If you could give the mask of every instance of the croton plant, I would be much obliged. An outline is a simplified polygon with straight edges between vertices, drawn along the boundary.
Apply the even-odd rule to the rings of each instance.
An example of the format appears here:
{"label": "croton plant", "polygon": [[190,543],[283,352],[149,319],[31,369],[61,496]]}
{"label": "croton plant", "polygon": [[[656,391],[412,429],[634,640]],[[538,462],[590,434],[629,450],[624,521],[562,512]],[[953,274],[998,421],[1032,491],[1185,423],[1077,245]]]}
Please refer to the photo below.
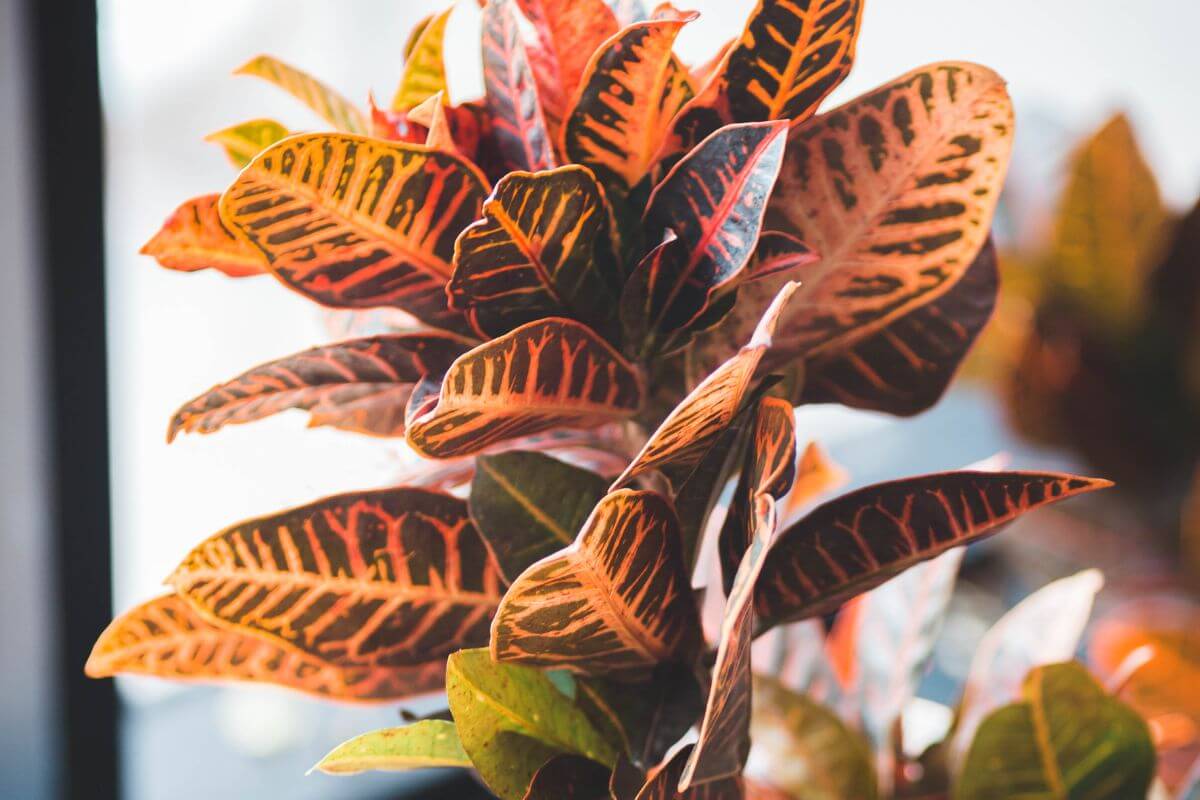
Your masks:
{"label": "croton plant", "polygon": [[1013,113],[1003,81],[986,67],[956,62],[929,64],[822,115],[816,109],[852,68],[862,0],[759,0],[742,32],[701,67],[682,63],[672,45],[696,13],[597,0],[489,0],[481,9],[484,98],[455,105],[448,98],[442,51],[449,11],[426,18],[405,45],[403,79],[389,107],[360,108],[306,73],[264,55],[239,70],[274,82],[316,111],[332,130],[296,133],[265,119],[214,133],[240,171],[226,191],[185,201],[143,250],[170,269],[272,277],[326,308],[398,310],[405,320],[386,332],[321,346],[255,367],[184,404],[169,423],[170,439],[302,408],[315,424],[404,440],[421,460],[401,485],[342,494],[233,525],[198,544],[167,580],[172,592],[126,612],[103,633],[88,664],[89,674],[141,673],[182,679],[264,681],[340,701],[391,703],[444,689],[449,711],[347,742],[318,765],[326,772],[442,766],[468,767],[500,798],[873,798],[878,796],[1124,798],[1144,795],[1155,766],[1144,723],[1071,662],[1080,624],[1049,625],[1063,606],[1089,604],[1096,577],[1084,575],[991,636],[949,738],[917,759],[899,734],[966,546],[1028,511],[1108,484],[1074,475],[980,469],[895,480],[825,500],[837,471],[814,444],[799,449],[793,406],[826,402],[908,416],[935,403],[994,307],[998,270],[988,231],[1013,142]]}

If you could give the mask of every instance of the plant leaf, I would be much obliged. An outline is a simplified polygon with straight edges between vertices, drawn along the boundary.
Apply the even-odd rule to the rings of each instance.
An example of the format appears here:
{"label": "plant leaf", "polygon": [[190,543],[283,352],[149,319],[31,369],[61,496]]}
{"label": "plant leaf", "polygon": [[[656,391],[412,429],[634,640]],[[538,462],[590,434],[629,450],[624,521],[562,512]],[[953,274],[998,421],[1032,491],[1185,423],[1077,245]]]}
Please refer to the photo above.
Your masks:
{"label": "plant leaf", "polygon": [[867,744],[833,713],[805,695],[792,691],[771,679],[756,675],[753,686],[752,755],[750,766],[750,776],[764,778],[789,795],[810,800],[874,800],[878,795],[874,767]]}
{"label": "plant leaf", "polygon": [[818,499],[834,491],[846,483],[848,476],[847,471],[833,461],[819,444],[814,441],[809,443],[801,454],[797,464],[796,474],[791,491],[784,499],[780,507],[782,524],[789,525],[810,505]]}
{"label": "plant leaf", "polygon": [[486,102],[499,151],[508,171],[515,170],[537,171],[551,168],[556,164],[550,136],[535,78],[522,41],[510,0],[489,0],[483,11],[483,61]]}
{"label": "plant leaf", "polygon": [[261,365],[211,389],[185,404],[174,414],[167,434],[170,442],[181,432],[211,433],[228,424],[239,424],[254,421],[288,409],[303,409],[310,412],[312,425],[325,425],[381,436],[398,436],[404,433],[404,410],[414,384],[429,376],[440,378],[456,356],[470,345],[450,334],[424,333],[374,336],[317,347]]}
{"label": "plant leaf", "polygon": [[617,753],[592,726],[585,715],[540,671],[516,665],[494,663],[484,648],[453,653],[448,660],[446,686],[449,703],[462,744],[482,778],[503,800],[522,800],[534,774],[553,756],[563,753],[579,755],[609,766],[616,762]]}
{"label": "plant leaf", "polygon": [[429,97],[448,90],[443,57],[445,29],[452,7],[423,21],[405,56],[405,62],[401,80],[391,104],[393,111],[406,111],[419,105]]}
{"label": "plant leaf", "polygon": [[260,55],[238,68],[234,74],[255,76],[271,82],[302,102],[337,130],[353,134],[366,134],[368,130],[367,120],[361,111],[338,92],[304,72],[268,55]]}
{"label": "plant leaf", "polygon": [[451,366],[443,382],[437,405],[408,424],[408,442],[418,453],[435,459],[477,452],[495,443],[561,427],[589,427],[631,416],[640,408],[644,391],[638,373],[610,345],[584,326],[566,319],[552,318],[526,324],[461,356]]}
{"label": "plant leaf", "polygon": [[846,406],[907,416],[924,411],[938,402],[973,343],[990,318],[996,302],[999,284],[995,247],[990,239],[958,282],[934,301],[917,307],[845,349],[818,356],[806,364],[802,403],[836,402]]}
{"label": "plant leaf", "polygon": [[510,451],[505,453],[477,456],[469,503],[471,516],[485,542],[495,557],[505,578],[511,582],[534,562],[570,545],[575,539],[594,506],[604,496],[607,482],[599,475],[536,452]]}
{"label": "plant leaf", "polygon": [[1114,800],[1145,796],[1155,772],[1155,754],[1147,725],[1133,710],[1109,697],[1081,665],[1071,662],[1034,668],[1026,678],[1023,690],[1024,700],[995,711],[984,720],[971,747],[965,769],[955,791],[956,800],[1018,796]]}
{"label": "plant leaf", "polygon": [[397,668],[341,667],[286,648],[267,639],[211,624],[178,595],[168,594],[154,599],[123,613],[109,625],[96,642],[85,667],[86,675],[95,678],[124,674],[148,675],[178,681],[267,683],[342,702],[387,702],[440,690],[443,684],[444,662],[440,659],[414,666]]}
{"label": "plant leaf", "polygon": [[288,286],[325,305],[344,308],[397,307],[436,327],[466,331],[465,320],[446,306],[445,284],[451,274],[454,243],[459,231],[478,218],[486,191],[484,179],[471,164],[456,156],[417,145],[336,134],[294,135],[258,155],[220,200],[221,218],[267,256],[272,272]]}
{"label": "plant leaf", "polygon": [[822,260],[806,271],[804,286],[780,328],[776,353],[782,359],[844,350],[904,314],[945,294],[959,281],[985,243],[1012,146],[1012,108],[1002,80],[990,70],[972,64],[948,62],[922,67],[840,108],[812,119],[794,131],[767,215],[768,226],[799,237],[820,252]]}
{"label": "plant leaf", "polygon": [[683,25],[695,18],[696,14],[675,12],[664,17],[632,24],[604,43],[588,63],[576,100],[564,124],[563,135],[564,151],[570,160],[590,167],[611,198],[622,201],[648,172],[662,137],[674,115],[692,95],[688,74],[672,53],[674,41]]}
{"label": "plant leaf", "polygon": [[399,666],[423,663],[487,640],[488,626],[502,592],[502,576],[469,519],[465,501],[431,490],[404,487],[342,494],[226,528],[195,548],[167,581],[204,616],[267,637],[294,650],[342,665]]}
{"label": "plant leaf", "polygon": [[268,262],[261,252],[233,234],[222,222],[218,210],[219,194],[210,194],[188,200],[175,210],[160,229],[141,249],[141,254],[153,256],[161,266],[174,270],[190,272],[206,269],[215,269],[230,277],[238,278],[259,275],[268,272]]}
{"label": "plant leaf", "polygon": [[471,768],[472,764],[460,742],[453,722],[442,720],[428,719],[415,722],[409,725],[372,731],[353,738],[339,745],[314,766],[313,770],[329,774],[353,774],[371,770],[398,771],[437,767],[456,767]]}
{"label": "plant leaf", "polygon": [[1109,481],[1057,473],[960,471],[909,478],[868,486],[825,503],[782,532],[774,541],[756,591],[756,609],[766,626],[816,616],[836,610],[845,600],[875,587],[901,571],[947,550],[982,538],[1025,512],[1072,496],[1111,486]]}
{"label": "plant leaf", "polygon": [[605,496],[594,509],[571,546],[530,566],[508,589],[492,624],[491,652],[497,661],[567,669],[589,675],[612,675],[629,679],[661,662],[687,658],[697,646],[698,621],[679,547],[678,522],[668,502],[655,492],[621,490]]}
{"label": "plant leaf", "polygon": [[649,438],[639,454],[613,484],[614,489],[648,470],[669,464],[693,467],[734,418],[759,363],[772,344],[772,338],[779,316],[799,285],[790,282],[782,288],[760,321],[749,341],[740,351],[713,372],[672,411]]}
{"label": "plant leaf", "polygon": [[[684,790],[678,788],[680,776],[694,749],[692,744],[679,750],[666,762],[652,769],[648,773],[643,787],[637,794],[635,800],[744,800],[754,800],[754,795],[744,794],[743,783],[740,779],[729,779],[710,782]],[[760,800],[772,800],[769,795],[760,795]]]}
{"label": "plant leaf", "polygon": [[426,99],[407,112],[407,119],[428,128],[424,143],[428,148],[454,154],[458,151],[447,114],[444,91],[440,91]]}
{"label": "plant leaf", "polygon": [[611,773],[610,769],[590,759],[570,754],[562,754],[554,757],[536,771],[523,800],[610,800],[608,785]]}
{"label": "plant leaf", "polygon": [[670,230],[677,236],[676,244],[662,251],[663,255],[647,262],[650,273],[642,300],[643,326],[653,337],[663,336],[684,327],[701,315],[716,293],[738,279],[753,255],[767,202],[783,159],[787,125],[784,121],[727,126],[714,133],[676,165],[651,194],[645,220],[652,230]]}
{"label": "plant leaf", "polygon": [[959,768],[977,729],[984,717],[1000,706],[1017,698],[1022,677],[1035,667],[1071,659],[1076,652],[1091,613],[1094,599],[1103,584],[1103,577],[1098,570],[1085,570],[1051,583],[1030,595],[1010,610],[987,632],[973,656],[964,687],[950,753],[953,764]]}
{"label": "plant leaf", "polygon": [[805,267],[820,260],[820,255],[804,242],[792,235],[777,231],[763,231],[759,236],[752,260],[746,268],[745,280],[757,280],[781,273]]}
{"label": "plant leaf", "polygon": [[257,154],[271,145],[287,137],[290,132],[280,123],[271,119],[254,119],[215,132],[206,136],[204,140],[220,145],[233,165],[239,169],[244,168]]}
{"label": "plant leaf", "polygon": [[456,242],[454,274],[448,287],[451,306],[466,311],[475,328],[488,337],[499,336],[525,323],[555,315],[579,319],[599,331],[610,330],[618,307],[610,281],[617,277],[604,275],[596,258],[596,248],[608,238],[607,211],[603,195],[590,170],[575,164],[548,171],[510,173],[500,180],[483,207],[484,218],[466,228]]}

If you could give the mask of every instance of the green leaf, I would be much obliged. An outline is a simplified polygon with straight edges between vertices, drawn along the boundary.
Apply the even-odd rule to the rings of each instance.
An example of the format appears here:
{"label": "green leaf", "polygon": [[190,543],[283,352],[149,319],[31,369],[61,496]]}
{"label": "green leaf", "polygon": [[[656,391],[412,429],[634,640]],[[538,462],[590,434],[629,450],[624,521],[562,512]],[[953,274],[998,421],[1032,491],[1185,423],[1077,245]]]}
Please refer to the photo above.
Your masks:
{"label": "green leaf", "polygon": [[564,753],[580,755],[608,766],[615,764],[617,752],[593,726],[581,710],[570,702],[541,671],[527,667],[493,662],[485,648],[457,652],[448,659],[446,687],[449,703],[463,747],[486,784],[505,800],[521,800],[534,774],[553,756]]}
{"label": "green leaf", "polygon": [[1130,708],[1108,696],[1082,665],[1070,662],[1033,669],[1027,677],[1023,689],[1024,700],[998,709],[983,722],[969,752],[963,773],[954,795],[957,800],[986,800],[1018,797],[1060,800],[1124,800],[1144,797],[1155,772],[1156,754],[1146,723]]}
{"label": "green leaf", "polygon": [[532,563],[571,544],[593,508],[606,493],[607,482],[599,475],[536,452],[510,451],[501,454],[478,457],[469,501],[471,515],[507,580],[511,582]]}
{"label": "green leaf", "polygon": [[596,726],[625,751],[633,762],[648,768],[658,763],[672,746],[696,723],[704,709],[704,697],[695,677],[686,666],[679,664],[665,664],[658,667],[649,681],[630,684],[599,678],[580,678],[578,703]]}
{"label": "green leaf", "polygon": [[753,690],[752,749],[750,776],[764,779],[774,786],[803,800],[841,800],[845,798],[872,800],[877,797],[876,778],[870,752],[864,740],[846,726],[833,712],[803,695],[792,692],[769,678],[756,677]]}
{"label": "green leaf", "polygon": [[321,760],[313,769],[329,774],[351,774],[371,770],[401,771],[431,767],[471,767],[471,762],[461,744],[453,722],[432,719],[419,721],[407,726],[377,730],[353,738],[338,746]]}
{"label": "green leaf", "polygon": [[220,130],[206,136],[205,140],[220,145],[233,165],[239,169],[244,168],[258,153],[289,135],[288,129],[278,122],[270,119],[255,119]]}

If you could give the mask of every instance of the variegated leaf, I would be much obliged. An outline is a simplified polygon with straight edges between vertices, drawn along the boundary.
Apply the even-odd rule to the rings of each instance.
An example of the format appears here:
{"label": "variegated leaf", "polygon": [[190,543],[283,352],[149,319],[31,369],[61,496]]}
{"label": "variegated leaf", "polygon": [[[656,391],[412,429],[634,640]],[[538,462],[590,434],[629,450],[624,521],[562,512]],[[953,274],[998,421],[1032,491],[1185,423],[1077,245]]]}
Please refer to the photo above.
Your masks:
{"label": "variegated leaf", "polygon": [[920,305],[845,348],[822,354],[807,362],[801,402],[808,403],[836,402],[846,406],[907,416],[925,411],[939,400],[995,308],[999,284],[995,246],[989,241],[960,279],[946,292],[928,304]]}
{"label": "variegated leaf", "polygon": [[365,134],[369,130],[366,118],[358,108],[338,92],[304,72],[270,56],[260,55],[235,70],[235,74],[255,76],[271,82],[301,101],[337,130],[353,134]]}
{"label": "variegated leaf", "polygon": [[629,418],[642,404],[643,390],[640,375],[610,345],[583,325],[566,319],[552,318],[526,324],[506,335],[479,346],[458,358],[447,372],[435,405],[408,423],[408,442],[418,453],[433,458],[445,458],[477,452],[493,444],[561,427],[588,427]]}
{"label": "variegated leaf", "polygon": [[719,536],[718,549],[725,592],[729,594],[744,553],[751,543],[756,524],[756,497],[766,494],[778,501],[790,491],[796,471],[796,438],[793,408],[788,401],[775,397],[765,397],[759,400],[740,476]]}
{"label": "variegated leaf", "polygon": [[478,218],[486,190],[485,181],[473,166],[454,155],[430,150],[423,146],[336,134],[295,135],[265,150],[241,174],[220,200],[221,218],[267,257],[272,272],[284,283],[324,305],[349,308],[396,306],[437,327],[465,330],[465,319],[447,308],[445,285],[451,274],[454,242],[460,230]]}
{"label": "variegated leaf", "polygon": [[233,165],[238,169],[244,168],[258,153],[289,135],[289,131],[281,124],[272,119],[255,119],[217,131],[205,137],[205,140],[220,145]]}
{"label": "variegated leaf", "polygon": [[268,683],[342,702],[385,702],[437,691],[443,686],[444,659],[406,667],[338,666],[240,630],[212,624],[176,595],[164,595],[125,612],[108,626],[98,639],[84,669],[93,679],[123,674],[147,675],[178,681]]}
{"label": "variegated leaf", "polygon": [[375,336],[316,347],[288,357],[263,364],[213,388],[185,404],[173,417],[167,435],[170,442],[180,432],[212,433],[226,425],[250,422],[289,409],[309,410],[311,426],[324,425],[380,436],[398,436],[404,433],[404,412],[414,385],[427,377],[439,379],[457,356],[469,347],[469,343],[449,334],[425,333]]}
{"label": "variegated leaf", "polygon": [[503,589],[503,578],[468,517],[466,502],[440,492],[404,487],[348,493],[232,526],[197,546],[167,581],[204,616],[267,637],[291,649],[340,665],[387,667],[421,664],[487,641],[488,626]]}
{"label": "variegated leaf", "polygon": [[154,257],[164,268],[187,272],[209,269],[215,269],[230,277],[240,278],[268,273],[268,262],[261,252],[233,234],[221,221],[218,209],[219,194],[199,196],[187,201],[174,211],[154,237],[143,246],[140,253]]}
{"label": "variegated leaf", "polygon": [[821,615],[837,609],[845,600],[877,586],[904,569],[995,532],[998,527],[1031,510],[1080,494],[1109,487],[1109,481],[1057,473],[960,471],[909,478],[869,486],[827,502],[781,533],[773,544],[756,589],[756,609],[766,626]]}
{"label": "variegated leaf", "polygon": [[697,646],[698,620],[679,546],[678,523],[668,501],[653,492],[619,490],[599,501],[572,546],[531,565],[509,588],[492,624],[491,654],[498,661],[561,668],[592,675],[634,676],[662,662],[687,658]]}
{"label": "variegated leaf", "polygon": [[640,453],[612,485],[617,488],[640,474],[667,464],[693,467],[734,418],[759,363],[771,345],[777,320],[799,285],[790,282],[781,289],[761,320],[749,342],[735,355],[713,372],[669,414],[647,441]]}
{"label": "variegated leaf", "polygon": [[652,192],[644,219],[651,231],[666,230],[674,233],[677,241],[649,262],[644,296],[629,299],[639,303],[644,322],[640,325],[654,340],[686,326],[703,313],[716,293],[738,279],[753,255],[768,200],[783,158],[787,125],[784,121],[727,126],[716,132],[678,163]]}
{"label": "variegated leaf", "polygon": [[415,107],[433,95],[448,91],[443,57],[445,28],[452,8],[435,15],[423,23],[405,55],[405,63],[400,83],[390,105],[394,111],[406,111]]}
{"label": "variegated leaf", "polygon": [[802,354],[810,358],[847,348],[905,314],[944,295],[959,282],[984,245],[1008,163],[1013,133],[1012,107],[1002,79],[990,70],[973,64],[948,62],[922,67],[842,107],[811,120],[793,132],[768,213],[768,227],[796,235],[820,252],[822,260],[806,271],[803,287],[779,330],[777,352],[782,359]]}
{"label": "variegated leaf", "polygon": [[431,149],[452,153],[458,152],[446,110],[444,91],[439,91],[412,108],[406,115],[410,122],[414,122],[426,128],[427,132],[424,144]]}
{"label": "variegated leaf", "polygon": [[453,722],[439,719],[424,719],[405,726],[372,731],[353,738],[341,744],[318,762],[312,769],[328,774],[354,774],[370,770],[397,771],[439,767],[471,768],[471,762],[460,742]]}
{"label": "variegated leaf", "polygon": [[[789,234],[777,231],[763,231],[759,236],[752,260],[746,268],[746,280],[757,280],[777,274],[801,269],[820,260],[820,255],[806,243]],[[802,279],[803,275],[793,273],[790,277]]]}
{"label": "variegated leaf", "polygon": [[776,522],[775,502],[768,491],[753,497],[754,526],[751,539],[740,561],[726,601],[713,677],[697,743],[687,762],[679,783],[681,789],[739,776],[748,754],[752,694],[751,645],[753,634],[755,585],[766,558]]}
{"label": "variegated leaf", "polygon": [[556,164],[552,143],[536,82],[516,20],[511,0],[489,0],[483,11],[483,71],[487,107],[500,156],[507,170],[537,171],[551,168]]}
{"label": "variegated leaf", "polygon": [[488,337],[501,335],[524,323],[554,315],[580,319],[598,331],[611,330],[617,309],[613,274],[607,275],[597,255],[607,246],[608,229],[606,204],[601,190],[588,168],[571,165],[546,172],[513,172],[502,178],[483,207],[484,218],[465,229],[456,242],[455,271],[448,288],[451,306],[466,311],[476,330]]}
{"label": "variegated leaf", "polygon": [[623,200],[648,172],[662,137],[673,116],[693,94],[687,72],[672,54],[674,41],[683,25],[695,18],[695,14],[672,13],[663,18],[632,24],[604,43],[588,63],[577,99],[563,126],[563,150],[570,160],[590,167],[612,199]]}

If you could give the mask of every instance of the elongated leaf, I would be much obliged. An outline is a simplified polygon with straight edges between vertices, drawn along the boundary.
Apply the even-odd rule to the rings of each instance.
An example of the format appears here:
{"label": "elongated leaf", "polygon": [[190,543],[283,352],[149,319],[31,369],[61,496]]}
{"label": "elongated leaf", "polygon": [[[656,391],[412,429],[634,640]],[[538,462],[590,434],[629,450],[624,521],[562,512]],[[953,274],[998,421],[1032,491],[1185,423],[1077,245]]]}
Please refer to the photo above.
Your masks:
{"label": "elongated leaf", "polygon": [[721,531],[718,546],[725,592],[729,593],[733,586],[735,574],[752,539],[756,523],[756,498],[763,493],[778,501],[790,491],[795,474],[796,440],[793,408],[787,401],[776,397],[764,397],[759,401],[755,412],[752,432],[737,486]]}
{"label": "elongated leaf", "polygon": [[599,331],[610,330],[618,308],[612,284],[616,275],[605,275],[596,250],[607,241],[607,213],[602,191],[589,170],[576,164],[537,173],[513,172],[501,179],[483,207],[484,218],[465,229],[456,242],[455,271],[448,288],[451,305],[467,312],[475,328],[485,336],[499,336],[522,324],[547,317],[560,316],[579,319]]}
{"label": "elongated leaf", "polygon": [[256,367],[196,397],[174,413],[168,432],[168,442],[181,432],[212,433],[226,425],[250,422],[291,408],[310,411],[312,425],[329,425],[347,430],[383,436],[398,436],[404,433],[404,410],[414,384],[428,376],[440,379],[455,357],[469,346],[465,341],[447,334],[427,333],[376,336],[317,347]]}
{"label": "elongated leaf", "polygon": [[948,62],[922,67],[840,108],[810,120],[793,132],[767,216],[768,227],[798,236],[821,254],[821,261],[805,271],[804,287],[780,328],[777,352],[781,359],[843,350],[917,307],[943,296],[960,280],[985,243],[1012,146],[1012,106],[999,75],[974,64]]}
{"label": "elongated leaf", "polygon": [[728,126],[714,133],[673,168],[651,195],[645,218],[652,230],[665,229],[674,232],[678,243],[663,251],[664,257],[654,259],[643,298],[644,328],[655,335],[665,335],[690,323],[704,311],[717,291],[737,280],[752,257],[761,227],[763,214],[782,161],[787,127],[785,121]]}
{"label": "elongated leaf", "polygon": [[492,624],[491,652],[497,661],[570,669],[584,674],[625,676],[647,671],[657,663],[689,657],[697,645],[698,622],[679,546],[678,522],[667,500],[652,492],[619,490],[598,502],[572,546],[531,565],[509,588]]}
{"label": "elongated leaf", "polygon": [[440,492],[405,487],[343,494],[227,528],[196,547],[167,581],[206,617],[268,637],[295,650],[338,664],[373,666],[399,666],[423,663],[487,640],[489,623],[502,591],[502,577],[470,521],[465,502]]}
{"label": "elongated leaf", "polygon": [[219,194],[199,196],[187,201],[174,211],[154,237],[141,248],[141,254],[153,256],[164,268],[187,272],[209,269],[215,269],[230,277],[250,277],[268,272],[268,262],[261,252],[234,235],[222,222],[218,210]]}
{"label": "elongated leaf", "polygon": [[806,364],[802,403],[836,402],[846,406],[908,416],[926,410],[939,400],[981,330],[986,325],[995,306],[999,283],[995,246],[989,241],[957,283],[946,293],[926,305],[919,306],[843,350],[816,357]]}
{"label": "elongated leaf", "polygon": [[[752,260],[746,269],[746,280],[756,280],[777,274],[797,270],[819,261],[820,257],[809,245],[792,235],[776,231],[763,231],[759,237]],[[794,275],[791,277],[802,277],[802,275]]]}
{"label": "elongated leaf", "polygon": [[472,350],[457,359],[445,377],[436,405],[408,424],[408,442],[419,454],[438,459],[477,452],[495,443],[561,427],[588,427],[629,417],[639,409],[643,395],[642,381],[632,366],[606,342],[585,327],[568,319],[552,318],[528,324]]}
{"label": "elongated leaf", "polygon": [[164,595],[129,610],[113,621],[99,637],[85,666],[86,673],[94,678],[125,674],[147,675],[178,681],[267,683],[342,702],[386,702],[440,690],[443,684],[444,662],[440,659],[419,665],[399,668],[341,667],[283,647],[267,639],[212,624],[176,595]]}
{"label": "elongated leaf", "polygon": [[577,755],[563,754],[554,757],[540,768],[533,777],[523,800],[611,800],[608,789],[608,785],[611,773],[610,769],[594,761]]}
{"label": "elongated leaf", "polygon": [[680,779],[680,789],[738,776],[748,755],[752,697],[751,648],[754,617],[754,587],[769,550],[769,544],[775,529],[776,513],[774,501],[769,492],[754,496],[754,526],[751,539],[738,567],[727,598],[712,681],[697,743],[688,760]]}
{"label": "elongated leaf", "polygon": [[289,131],[280,123],[271,119],[255,119],[217,131],[205,137],[205,140],[220,145],[233,165],[239,169],[244,168],[258,153],[289,135]]}
{"label": "elongated leaf", "polygon": [[512,0],[489,0],[483,11],[483,64],[487,106],[500,154],[507,170],[547,170],[555,165],[551,136],[542,107],[542,102],[513,11]]}
{"label": "elongated leaf", "polygon": [[672,13],[663,18],[632,24],[603,44],[588,63],[576,102],[565,123],[563,133],[564,151],[571,161],[583,164],[592,169],[611,197],[622,200],[648,172],[662,137],[673,116],[691,96],[692,91],[686,70],[671,54],[674,41],[683,25],[695,18],[695,14]]}
{"label": "elongated leaf", "polygon": [[955,791],[956,800],[1008,797],[1086,798],[1094,800],[1120,800],[1145,797],[1154,774],[1155,760],[1154,748],[1145,722],[1132,710],[1108,696],[1080,664],[1066,663],[1035,668],[1025,680],[1022,702],[1003,707],[984,720],[969,753],[965,769]]}
{"label": "elongated leaf", "polygon": [[759,363],[771,344],[778,318],[799,285],[790,282],[782,288],[760,321],[749,341],[741,350],[712,373],[671,412],[650,437],[639,454],[614,483],[614,488],[623,485],[637,475],[666,464],[694,466],[734,418]]}
{"label": "elongated leaf", "polygon": [[423,23],[405,55],[405,63],[400,83],[392,101],[392,109],[396,111],[406,111],[417,106],[428,98],[438,93],[447,91],[447,83],[443,58],[445,29],[452,8],[434,16]]}
{"label": "elongated leaf", "polygon": [[808,800],[874,800],[878,795],[874,766],[867,744],[831,711],[803,694],[791,690],[773,680],[756,675],[753,686],[752,753],[749,776],[763,778],[790,795]]}
{"label": "elongated leaf", "polygon": [[516,665],[494,663],[486,650],[463,650],[450,656],[447,667],[446,689],[450,707],[463,746],[483,780],[504,800],[522,800],[533,775],[553,756],[564,753],[579,755],[609,766],[616,762],[617,753],[592,726],[585,715],[540,671]]}
{"label": "elongated leaf", "polygon": [[617,20],[602,0],[517,0],[522,11],[537,31],[537,44],[529,48],[540,98],[555,138],[582,81],[591,58],[606,40],[618,32]]}
{"label": "elongated leaf", "polygon": [[1022,677],[1035,667],[1071,659],[1076,653],[1089,618],[1095,596],[1103,585],[1103,578],[1097,570],[1086,570],[1049,584],[1026,598],[1002,617],[985,635],[972,659],[963,692],[950,755],[954,766],[959,767],[982,719],[998,707],[1017,698]]}
{"label": "elongated leaf", "polygon": [[235,74],[256,76],[277,85],[303,103],[338,130],[353,134],[365,134],[368,130],[367,121],[362,112],[341,94],[304,72],[270,56],[260,55],[235,70]]}
{"label": "elongated leaf", "polygon": [[511,451],[506,453],[477,457],[469,504],[471,516],[505,576],[511,582],[533,563],[571,544],[596,504],[605,495],[606,481],[594,473],[536,452]]}
{"label": "elongated leaf", "polygon": [[353,774],[370,770],[399,771],[435,767],[457,767],[470,768],[472,764],[461,744],[453,722],[430,719],[417,721],[407,726],[377,730],[355,737],[338,746],[318,762],[312,769],[328,774]]}
{"label": "elongated leaf", "polygon": [[694,675],[688,666],[671,663],[660,665],[648,681],[631,684],[602,678],[579,678],[577,702],[597,727],[618,743],[633,762],[643,767],[658,764],[674,744],[682,738],[703,713],[705,699]]}
{"label": "elongated leaf", "polygon": [[756,609],[767,625],[819,615],[833,611],[847,599],[868,590],[913,565],[936,556],[949,549],[975,541],[1026,512],[1072,496],[1111,486],[1108,481],[1056,473],[1016,472],[963,472],[914,477],[866,487],[826,503],[781,533],[772,547],[756,591]]}
{"label": "elongated leaf", "polygon": [[396,306],[437,327],[464,330],[466,321],[446,306],[445,284],[452,271],[454,241],[461,229],[478,218],[486,190],[484,180],[473,166],[454,155],[415,145],[334,134],[292,136],[258,155],[221,198],[221,218],[267,257],[272,272],[285,284],[325,305],[349,308]]}

